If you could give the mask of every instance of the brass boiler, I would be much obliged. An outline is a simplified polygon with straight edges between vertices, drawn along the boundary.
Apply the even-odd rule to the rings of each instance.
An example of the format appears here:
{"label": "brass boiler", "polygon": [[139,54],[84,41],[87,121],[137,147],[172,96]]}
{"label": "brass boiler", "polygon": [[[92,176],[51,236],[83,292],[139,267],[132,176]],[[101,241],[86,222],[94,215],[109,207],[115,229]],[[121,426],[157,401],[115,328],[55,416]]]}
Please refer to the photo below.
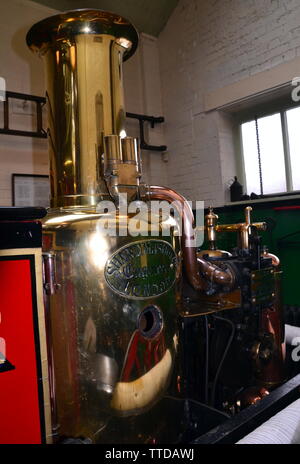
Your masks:
{"label": "brass boiler", "polygon": [[[188,318],[200,313],[239,307],[239,298],[235,270],[196,254],[194,244],[193,214],[189,205],[181,195],[167,187],[147,186],[141,183],[141,164],[136,140],[126,136],[121,63],[134,53],[138,42],[137,32],[127,20],[117,15],[96,10],[76,10],[48,18],[34,25],[27,35],[27,45],[42,57],[46,63],[51,191],[51,208],[43,223],[44,279],[53,434],[57,441],[71,437],[97,443],[157,443],[160,439],[156,432],[166,427],[168,441],[177,422],[170,422],[167,404],[170,394],[177,394],[180,373],[177,369],[178,315]],[[147,204],[155,200],[173,203],[178,210],[178,218],[158,212],[155,222],[143,208],[141,200]],[[199,297],[197,308],[183,306],[181,297],[182,265],[189,283]],[[138,234],[129,234],[129,224],[138,210]],[[246,219],[246,227],[241,229],[241,246],[248,246],[249,225]],[[210,219],[211,251],[216,253],[214,221]],[[221,295],[209,295],[211,284],[225,290]],[[267,315],[266,324],[275,328],[274,315]],[[233,305],[225,296],[237,292]],[[128,212],[131,201],[135,201],[136,212]]]}
{"label": "brass boiler", "polygon": [[[176,355],[178,305],[180,301],[181,263],[180,241],[177,224],[172,217],[158,216],[155,237],[149,236],[150,226],[147,213],[139,216],[140,233],[137,237],[128,235],[128,220],[132,218],[119,194],[126,194],[128,200],[155,199],[160,187],[146,188],[140,184],[141,170],[136,139],[126,137],[122,79],[122,61],[128,59],[135,51],[138,41],[137,31],[125,18],[109,13],[96,10],[76,10],[48,18],[34,25],[27,34],[27,45],[42,56],[46,63],[51,191],[51,207],[43,224],[45,298],[49,353],[49,375],[51,383],[53,432],[55,438],[71,437],[87,439],[93,442],[109,441],[113,443],[148,441],[150,434],[146,419],[135,423],[135,417],[141,416],[159,402],[169,390]],[[116,236],[105,234],[99,224],[116,218]],[[161,420],[161,412],[157,406],[153,423],[154,431]],[[167,227],[171,231],[168,236],[162,235]],[[115,214],[110,208],[112,201],[116,208]]]}

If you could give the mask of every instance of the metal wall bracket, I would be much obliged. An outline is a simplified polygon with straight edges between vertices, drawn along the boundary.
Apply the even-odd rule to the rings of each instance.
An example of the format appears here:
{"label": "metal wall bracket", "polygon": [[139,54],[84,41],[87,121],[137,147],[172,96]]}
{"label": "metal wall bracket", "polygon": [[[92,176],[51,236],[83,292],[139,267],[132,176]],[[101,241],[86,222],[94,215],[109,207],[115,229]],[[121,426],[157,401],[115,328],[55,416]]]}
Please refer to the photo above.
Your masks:
{"label": "metal wall bracket", "polygon": [[[43,123],[42,118],[42,109],[47,100],[43,97],[40,97],[31,95],[14,92],[6,91],[5,96],[6,99],[3,101],[4,107],[4,127],[0,129],[0,133],[5,134],[12,135],[25,136],[39,138],[47,138],[47,132],[42,128]],[[9,126],[9,111],[10,99],[14,99],[26,101],[32,101],[36,103],[36,131],[28,131],[12,129]]]}
{"label": "metal wall bracket", "polygon": [[159,146],[150,145],[145,141],[144,132],[144,123],[145,121],[150,122],[151,128],[154,128],[155,124],[163,123],[164,121],[164,117],[156,117],[131,113],[126,112],[126,116],[129,118],[137,119],[139,121],[140,133],[140,147],[142,150],[157,151],[165,151],[167,150],[167,146],[163,145]]}
{"label": "metal wall bracket", "polygon": [[[3,102],[4,106],[4,127],[0,129],[0,133],[4,134],[42,138],[47,138],[47,133],[43,128],[42,109],[46,102],[46,98],[32,95],[7,91],[5,94],[6,98]],[[36,131],[27,131],[12,129],[9,126],[9,111],[10,99],[16,99],[26,101],[32,101],[36,103],[36,119],[37,127]],[[158,146],[148,144],[145,140],[144,129],[144,122],[148,121],[153,129],[156,124],[164,123],[164,117],[157,117],[138,114],[127,112],[126,115],[127,118],[137,119],[139,121],[140,135],[140,148],[143,150],[156,151],[160,151],[162,152],[167,150],[167,146],[164,145]]]}

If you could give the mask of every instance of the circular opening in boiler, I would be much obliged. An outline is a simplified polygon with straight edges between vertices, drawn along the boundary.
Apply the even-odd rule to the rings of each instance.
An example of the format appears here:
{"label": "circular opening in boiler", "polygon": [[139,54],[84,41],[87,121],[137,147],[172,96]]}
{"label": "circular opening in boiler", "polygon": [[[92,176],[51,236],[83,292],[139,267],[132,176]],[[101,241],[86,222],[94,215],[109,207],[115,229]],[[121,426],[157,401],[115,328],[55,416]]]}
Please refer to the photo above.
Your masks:
{"label": "circular opening in boiler", "polygon": [[159,308],[153,305],[147,307],[140,313],[138,321],[138,328],[143,336],[146,338],[153,338],[157,336],[161,332],[163,325],[163,319],[162,314]]}

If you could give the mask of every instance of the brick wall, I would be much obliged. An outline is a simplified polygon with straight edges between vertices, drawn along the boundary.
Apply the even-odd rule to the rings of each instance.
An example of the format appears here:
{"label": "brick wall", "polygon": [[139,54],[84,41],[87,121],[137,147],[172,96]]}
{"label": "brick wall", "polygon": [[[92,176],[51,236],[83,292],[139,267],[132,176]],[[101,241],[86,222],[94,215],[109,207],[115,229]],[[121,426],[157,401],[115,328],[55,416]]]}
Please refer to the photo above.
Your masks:
{"label": "brick wall", "polygon": [[[124,63],[124,87],[126,110],[130,112],[155,116],[163,116],[162,105],[161,86],[159,60],[158,43],[158,39],[146,34],[140,34],[140,40],[138,49],[135,55],[129,60]],[[167,182],[167,166],[164,155],[160,152],[153,152],[146,150],[141,152],[143,173],[143,180],[147,183],[165,185]],[[164,124],[157,124],[152,129],[148,123],[144,123],[145,135],[145,139],[148,144],[155,145],[165,145]],[[128,135],[139,137],[138,120],[127,119],[127,123]]]}
{"label": "brick wall", "polygon": [[228,187],[237,170],[231,126],[232,122],[226,114],[214,111],[204,112],[205,95],[216,90],[271,69],[288,62],[300,55],[300,0],[180,0],[159,39],[160,63],[164,114],[166,118],[166,142],[169,148],[168,181],[170,186],[180,191],[190,199],[205,200],[207,204],[221,205],[229,200]]}
{"label": "brick wall", "polygon": [[[12,0],[1,4],[0,25],[1,44],[0,49],[0,76],[5,78],[7,90],[38,95],[44,95],[44,81],[43,68],[39,64],[39,60],[27,48],[25,40],[26,34],[32,24],[47,16],[55,14],[55,10],[24,0]],[[43,174],[48,174],[48,161],[47,142],[43,139],[35,139],[28,137],[13,136],[0,134],[0,206],[8,206],[12,205],[12,173]],[[18,129],[28,129],[27,120],[33,117],[29,114],[21,115],[22,110],[18,109],[18,115],[13,111],[11,117],[13,123],[18,123]]]}

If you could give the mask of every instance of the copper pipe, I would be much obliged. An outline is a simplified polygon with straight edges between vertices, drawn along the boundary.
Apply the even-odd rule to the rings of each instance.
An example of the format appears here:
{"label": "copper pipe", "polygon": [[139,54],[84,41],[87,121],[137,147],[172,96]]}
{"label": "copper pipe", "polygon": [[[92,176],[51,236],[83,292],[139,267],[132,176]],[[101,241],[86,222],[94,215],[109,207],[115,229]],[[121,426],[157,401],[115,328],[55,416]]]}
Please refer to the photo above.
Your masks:
{"label": "copper pipe", "polygon": [[264,258],[268,258],[272,259],[272,266],[274,266],[276,268],[280,266],[280,260],[276,255],[269,253],[265,251],[264,251],[262,255]]}
{"label": "copper pipe", "polygon": [[266,223],[264,222],[251,223],[251,215],[252,207],[249,206],[245,208],[245,222],[237,224],[230,224],[216,225],[214,229],[218,232],[222,232],[237,231],[238,233],[238,245],[241,249],[245,250],[249,250],[249,232],[253,226],[256,230],[266,230]]}
{"label": "copper pipe", "polygon": [[233,272],[228,268],[225,270],[221,269],[217,266],[199,257],[197,260],[200,270],[203,274],[205,278],[219,285],[229,286],[230,288],[234,287],[235,279]]}
{"label": "copper pipe", "polygon": [[[232,232],[239,231],[242,226],[246,225],[250,226],[248,225],[250,224],[242,223],[238,223],[234,224],[217,224],[215,228],[217,232]],[[250,223],[251,226],[256,228],[258,230],[266,231],[266,223],[264,222],[256,222],[251,224]]]}
{"label": "copper pipe", "polygon": [[199,272],[199,270],[212,282],[214,282],[220,285],[228,285],[233,286],[235,278],[230,270],[223,270],[216,266],[201,258],[197,258],[196,249],[191,244],[195,237],[193,228],[194,220],[194,216],[191,207],[184,197],[170,188],[159,186],[148,186],[148,196],[150,200],[164,200],[174,204],[179,214],[182,222],[182,238],[183,258],[185,270],[188,280],[192,287],[198,291],[205,291],[207,287],[207,283]]}

